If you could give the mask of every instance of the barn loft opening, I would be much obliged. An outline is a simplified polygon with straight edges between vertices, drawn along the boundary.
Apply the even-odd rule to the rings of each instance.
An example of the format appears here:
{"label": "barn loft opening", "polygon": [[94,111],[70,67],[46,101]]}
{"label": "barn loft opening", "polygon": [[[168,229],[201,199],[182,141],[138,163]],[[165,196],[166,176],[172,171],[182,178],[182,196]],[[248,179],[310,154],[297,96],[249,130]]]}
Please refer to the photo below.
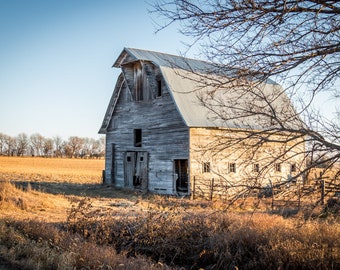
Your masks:
{"label": "barn loft opening", "polygon": [[143,85],[143,73],[142,66],[140,62],[136,62],[134,66],[134,95],[135,101],[143,101],[144,99],[144,95],[143,90],[144,92]]}

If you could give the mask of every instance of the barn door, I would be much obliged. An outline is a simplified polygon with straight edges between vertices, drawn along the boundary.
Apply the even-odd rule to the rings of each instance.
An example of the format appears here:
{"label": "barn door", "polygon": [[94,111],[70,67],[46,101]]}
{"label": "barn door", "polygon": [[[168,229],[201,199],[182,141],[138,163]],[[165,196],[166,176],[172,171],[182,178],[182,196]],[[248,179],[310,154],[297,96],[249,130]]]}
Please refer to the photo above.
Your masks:
{"label": "barn door", "polygon": [[176,183],[176,190],[179,192],[188,192],[188,160],[186,159],[176,159],[178,160],[174,160],[175,179]]}
{"label": "barn door", "polygon": [[128,187],[140,189],[146,191],[147,191],[148,187],[148,153],[143,151],[138,152],[132,151],[127,151],[125,157],[125,186]]}
{"label": "barn door", "polygon": [[125,187],[133,187],[133,178],[135,174],[135,169],[136,157],[135,152],[126,152],[125,156],[124,169],[125,178],[124,179],[124,183]]}

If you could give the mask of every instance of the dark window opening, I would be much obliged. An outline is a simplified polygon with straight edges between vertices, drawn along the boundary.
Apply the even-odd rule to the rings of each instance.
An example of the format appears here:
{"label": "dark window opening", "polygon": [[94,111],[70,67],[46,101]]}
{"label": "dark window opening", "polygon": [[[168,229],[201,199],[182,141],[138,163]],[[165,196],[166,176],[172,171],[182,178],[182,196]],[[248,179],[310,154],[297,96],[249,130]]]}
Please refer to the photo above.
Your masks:
{"label": "dark window opening", "polygon": [[142,129],[134,129],[134,146],[137,147],[141,147],[142,145]]}
{"label": "dark window opening", "polygon": [[259,172],[260,170],[259,164],[257,163],[255,164],[253,164],[253,172]]}
{"label": "dark window opening", "polygon": [[296,172],[297,168],[296,169],[296,164],[294,163],[295,164],[291,164],[291,172]]}
{"label": "dark window opening", "polygon": [[162,81],[161,80],[157,80],[157,97],[161,97],[162,95]]}
{"label": "dark window opening", "polygon": [[131,162],[131,157],[129,156],[127,156],[127,162]]}
{"label": "dark window opening", "polygon": [[211,168],[210,167],[210,162],[204,162],[203,165],[203,173],[209,173]]}
{"label": "dark window opening", "polygon": [[276,163],[275,166],[275,171],[277,172],[281,172],[281,164],[280,163]]}
{"label": "dark window opening", "polygon": [[181,160],[174,160],[175,174],[176,180],[175,178],[176,184],[176,190],[180,192],[188,192],[188,160],[184,159],[179,159]]}
{"label": "dark window opening", "polygon": [[235,173],[236,171],[236,164],[234,163],[229,163],[229,172],[231,172]]}

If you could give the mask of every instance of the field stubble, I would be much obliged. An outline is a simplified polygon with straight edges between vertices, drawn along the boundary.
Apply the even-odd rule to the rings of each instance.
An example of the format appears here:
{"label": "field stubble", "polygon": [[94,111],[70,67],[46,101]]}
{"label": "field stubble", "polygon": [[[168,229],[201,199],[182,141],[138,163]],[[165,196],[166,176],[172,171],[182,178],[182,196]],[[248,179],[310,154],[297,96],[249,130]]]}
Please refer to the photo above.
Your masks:
{"label": "field stubble", "polygon": [[43,158],[37,157],[33,158],[29,157],[10,157],[0,156],[0,180],[16,181],[18,180],[22,181],[49,182],[85,184],[97,184],[101,183],[102,171],[104,168],[104,159],[81,159],[47,158]]}

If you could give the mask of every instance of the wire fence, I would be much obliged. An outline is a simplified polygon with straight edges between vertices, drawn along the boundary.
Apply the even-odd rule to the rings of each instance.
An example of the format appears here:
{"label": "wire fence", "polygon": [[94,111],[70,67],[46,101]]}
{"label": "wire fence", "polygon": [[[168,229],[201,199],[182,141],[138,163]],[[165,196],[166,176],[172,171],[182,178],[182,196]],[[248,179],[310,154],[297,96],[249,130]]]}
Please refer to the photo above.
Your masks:
{"label": "wire fence", "polygon": [[316,203],[325,204],[326,199],[333,198],[340,199],[340,182],[333,180],[320,178],[315,180],[313,184],[305,185],[298,183],[292,183],[282,184],[282,183],[275,185],[263,187],[253,186],[232,186],[224,178],[215,178],[205,179],[195,176],[193,178],[191,195],[192,199],[207,199],[205,200],[221,199],[228,200],[237,197],[270,197],[272,202],[271,205],[272,209],[283,208],[300,208],[301,205],[304,198],[310,198],[314,199]]}

